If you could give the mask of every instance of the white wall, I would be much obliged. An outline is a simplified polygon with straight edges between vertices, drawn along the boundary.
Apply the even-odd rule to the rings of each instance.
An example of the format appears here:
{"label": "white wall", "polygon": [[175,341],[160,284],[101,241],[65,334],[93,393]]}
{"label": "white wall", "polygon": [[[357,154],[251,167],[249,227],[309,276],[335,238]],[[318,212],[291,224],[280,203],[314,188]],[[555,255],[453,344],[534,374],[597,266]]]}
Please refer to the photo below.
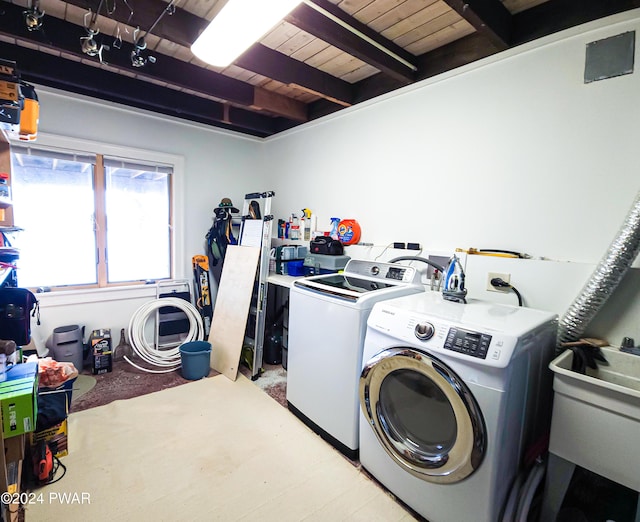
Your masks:
{"label": "white wall", "polygon": [[[558,262],[511,261],[505,271],[502,260],[469,258],[466,272],[471,296],[515,302],[515,297],[485,291],[487,270],[511,272],[513,284],[522,292],[528,305],[563,313],[575,297],[619,229],[639,190],[640,77],[637,73],[588,84],[584,84],[585,45],[590,42],[640,28],[640,9],[532,43],[453,71],[269,139],[267,153],[278,176],[275,206],[280,218],[307,206],[317,213],[319,223],[326,231],[331,216],[357,219],[363,230],[361,241],[375,243],[376,248],[349,247],[347,252],[355,257],[373,257],[392,241],[419,242],[426,251],[451,253],[457,248],[497,248],[517,251]],[[616,343],[625,335],[640,337],[637,320],[615,325],[618,314],[610,312],[608,321],[600,322],[596,333]],[[618,308],[640,301],[637,284]]]}
{"label": "white wall", "polygon": [[[43,144],[55,141],[57,136],[69,137],[83,143],[94,142],[112,149],[124,147],[170,155],[179,158],[179,170],[175,172],[176,202],[175,222],[179,264],[176,268],[176,277],[192,279],[191,260],[193,255],[205,253],[205,236],[213,220],[213,210],[223,197],[230,197],[236,206],[241,205],[245,193],[258,190],[267,190],[261,186],[256,187],[256,173],[264,170],[263,144],[260,140],[245,136],[142,111],[133,110],[113,104],[93,101],[85,97],[70,95],[48,88],[36,86],[40,103],[39,142]],[[41,327],[32,322],[33,336],[36,343],[45,341],[55,327],[70,324],[86,325],[87,335],[95,328],[111,328],[113,335],[119,334],[120,329],[127,326],[133,311],[156,293],[147,287],[126,293],[99,291],[100,299],[95,299],[96,292],[85,292],[38,294],[41,304]],[[47,253],[43,253],[43,260],[51,260]]]}
{"label": "white wall", "polygon": [[268,154],[273,162],[273,171],[279,173],[277,208],[282,214],[307,206],[318,211],[320,223],[327,225],[330,216],[359,219],[366,242],[418,241],[435,250],[451,250],[456,247],[500,247],[555,259],[583,262],[597,262],[613,236],[638,191],[640,127],[640,75],[633,74],[587,84],[583,80],[586,43],[640,27],[640,11],[636,10],[634,18],[557,41],[558,37],[544,39],[550,43],[525,46],[403,89],[400,93],[343,111],[337,115],[268,139]]}
{"label": "white wall", "polygon": [[244,193],[261,189],[255,187],[256,175],[263,167],[263,145],[260,140],[245,136],[142,111],[133,110],[113,104],[92,101],[81,96],[71,96],[38,86],[37,91],[41,106],[39,135],[56,134],[90,140],[97,142],[159,152],[184,157],[183,180],[177,180],[183,183],[182,206],[178,213],[184,213],[184,247],[187,254],[188,266],[179,266],[179,272],[189,272],[191,256],[203,252],[204,237],[212,221],[213,210],[224,196],[231,197],[236,205],[241,204]]}
{"label": "white wall", "polygon": [[[640,77],[637,73],[584,85],[585,46],[589,42],[640,28],[640,10],[635,10],[534,42],[409,87],[262,141],[103,103],[97,103],[40,88],[41,112],[40,131],[160,151],[184,157],[184,259],[202,251],[203,238],[211,223],[212,211],[222,197],[230,196],[238,207],[245,192],[275,189],[274,214],[280,219],[307,206],[317,214],[319,228],[328,229],[330,217],[357,218],[363,230],[362,239],[375,247],[347,247],[352,257],[389,259],[406,251],[383,250],[391,241],[420,242],[425,252],[450,254],[457,248],[499,248],[523,252],[551,261],[468,257],[466,264],[470,296],[514,303],[515,296],[484,291],[487,271],[508,272],[528,305],[562,314],[579,291],[619,229],[638,191],[638,144],[640,140]],[[617,345],[624,334],[640,339],[640,280],[634,269],[595,321],[589,334],[603,337]],[[95,304],[82,314],[88,328],[127,326],[134,300],[120,308],[117,303]],[[79,321],[77,313],[63,304],[47,309],[47,296],[43,296],[43,331]]]}

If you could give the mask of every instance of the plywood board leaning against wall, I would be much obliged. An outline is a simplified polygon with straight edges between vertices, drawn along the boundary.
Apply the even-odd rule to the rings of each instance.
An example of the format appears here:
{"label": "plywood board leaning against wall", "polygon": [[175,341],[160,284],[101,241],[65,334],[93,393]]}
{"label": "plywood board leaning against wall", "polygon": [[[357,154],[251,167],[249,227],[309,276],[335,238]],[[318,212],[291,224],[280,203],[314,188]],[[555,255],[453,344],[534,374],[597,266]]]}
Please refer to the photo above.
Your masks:
{"label": "plywood board leaning against wall", "polygon": [[256,247],[229,245],[226,251],[222,272],[214,309],[209,340],[212,346],[211,359],[211,368],[223,374],[232,381],[236,380],[256,274],[260,248]]}

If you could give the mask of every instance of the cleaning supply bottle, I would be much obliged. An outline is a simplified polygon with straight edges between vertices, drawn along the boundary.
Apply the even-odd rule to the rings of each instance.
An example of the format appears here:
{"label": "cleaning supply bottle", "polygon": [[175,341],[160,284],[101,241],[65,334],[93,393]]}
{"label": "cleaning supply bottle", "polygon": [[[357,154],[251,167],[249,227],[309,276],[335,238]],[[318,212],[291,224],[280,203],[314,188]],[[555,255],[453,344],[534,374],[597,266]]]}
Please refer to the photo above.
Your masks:
{"label": "cleaning supply bottle", "polygon": [[348,245],[358,243],[360,239],[361,231],[360,225],[358,223],[355,219],[344,219],[339,222],[337,229],[338,238],[344,245]]}
{"label": "cleaning supply bottle", "polygon": [[338,232],[338,226],[340,222],[340,218],[336,217],[332,217],[331,220],[331,224],[330,237],[333,239],[337,240],[339,239]]}
{"label": "cleaning supply bottle", "polygon": [[311,238],[312,223],[311,219],[312,217],[312,213],[310,209],[304,208],[302,211],[302,223],[301,228],[303,235],[302,239],[308,242]]}
{"label": "cleaning supply bottle", "polygon": [[298,217],[297,218],[296,214],[292,214],[291,218],[290,239],[295,240],[301,239],[300,238],[300,229]]}

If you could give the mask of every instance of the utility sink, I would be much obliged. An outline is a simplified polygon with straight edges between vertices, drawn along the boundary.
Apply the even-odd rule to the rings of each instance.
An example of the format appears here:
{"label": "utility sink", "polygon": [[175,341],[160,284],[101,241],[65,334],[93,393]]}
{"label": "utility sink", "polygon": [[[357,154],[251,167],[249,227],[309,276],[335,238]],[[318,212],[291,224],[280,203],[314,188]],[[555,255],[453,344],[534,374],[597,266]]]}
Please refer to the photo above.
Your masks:
{"label": "utility sink", "polygon": [[622,352],[612,347],[603,347],[602,351],[609,364],[598,363],[598,370],[588,369],[587,375],[571,371],[573,352],[566,350],[549,364],[554,374],[554,399],[549,452],[634,490],[640,492],[640,386],[640,356]]}
{"label": "utility sink", "polygon": [[[564,353],[551,363],[551,368],[556,372],[573,377],[588,383],[592,383],[596,386],[600,386],[607,387],[607,383],[614,385],[610,388],[624,394],[634,395],[640,398],[640,356],[620,351],[617,349],[604,347],[602,351],[609,364],[598,364],[597,371],[587,367],[587,374],[584,379],[580,379],[581,375],[570,371],[574,352]],[[604,383],[593,383],[594,378]],[[633,391],[639,392],[635,395]]]}

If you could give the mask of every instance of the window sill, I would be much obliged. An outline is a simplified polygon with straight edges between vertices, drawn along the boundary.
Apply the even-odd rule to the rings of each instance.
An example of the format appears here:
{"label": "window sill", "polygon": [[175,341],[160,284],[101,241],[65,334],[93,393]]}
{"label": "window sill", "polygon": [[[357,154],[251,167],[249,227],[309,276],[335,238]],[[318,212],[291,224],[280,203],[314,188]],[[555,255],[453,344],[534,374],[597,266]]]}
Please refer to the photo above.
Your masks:
{"label": "window sill", "polygon": [[37,293],[36,297],[43,308],[50,307],[118,301],[133,299],[155,299],[157,294],[157,289],[156,285],[137,285],[133,286],[124,286],[104,288],[97,288]]}

